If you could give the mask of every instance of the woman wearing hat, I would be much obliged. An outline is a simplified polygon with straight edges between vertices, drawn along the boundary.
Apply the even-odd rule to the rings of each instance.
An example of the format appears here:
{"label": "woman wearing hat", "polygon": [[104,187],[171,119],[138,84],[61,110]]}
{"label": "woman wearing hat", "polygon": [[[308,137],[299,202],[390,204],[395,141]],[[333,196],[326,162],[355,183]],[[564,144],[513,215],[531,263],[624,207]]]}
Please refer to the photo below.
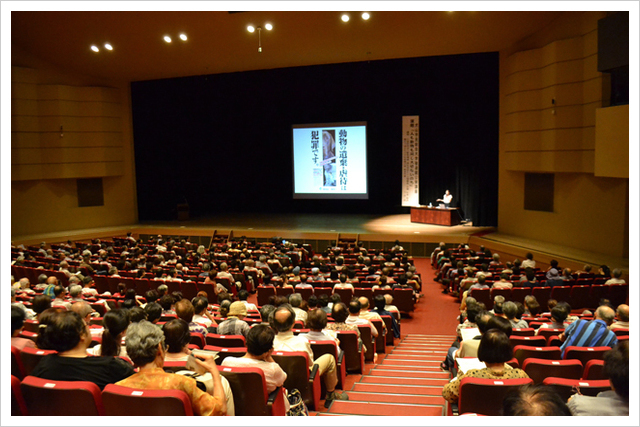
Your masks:
{"label": "woman wearing hat", "polygon": [[246,337],[250,329],[248,323],[243,320],[247,314],[247,310],[245,304],[239,300],[231,304],[229,310],[227,319],[218,325],[217,332],[220,335],[242,335]]}

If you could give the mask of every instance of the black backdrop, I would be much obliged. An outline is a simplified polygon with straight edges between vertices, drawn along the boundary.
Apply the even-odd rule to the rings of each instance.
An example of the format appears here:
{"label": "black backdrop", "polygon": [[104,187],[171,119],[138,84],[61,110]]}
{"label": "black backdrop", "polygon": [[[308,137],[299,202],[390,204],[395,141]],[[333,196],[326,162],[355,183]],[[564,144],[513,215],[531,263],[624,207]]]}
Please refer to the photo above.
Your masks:
{"label": "black backdrop", "polygon": [[[454,196],[453,204],[462,208],[464,216],[478,225],[497,225],[498,129],[498,53],[484,53],[312,66],[135,82],[131,86],[138,207],[140,220],[175,219],[177,204],[188,202],[192,218],[220,213],[268,212],[390,214],[408,212],[408,208],[401,207],[402,115],[420,115],[420,201],[424,204],[435,201],[448,188]],[[292,200],[292,124],[367,121],[369,200]]]}

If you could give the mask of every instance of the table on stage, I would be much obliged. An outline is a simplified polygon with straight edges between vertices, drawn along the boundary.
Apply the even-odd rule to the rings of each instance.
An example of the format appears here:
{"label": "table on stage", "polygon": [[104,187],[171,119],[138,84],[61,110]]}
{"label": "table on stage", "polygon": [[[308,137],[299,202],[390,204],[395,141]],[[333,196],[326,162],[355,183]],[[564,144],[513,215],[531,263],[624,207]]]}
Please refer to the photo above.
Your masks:
{"label": "table on stage", "polygon": [[460,216],[458,212],[458,208],[442,208],[423,206],[418,206],[410,208],[411,222],[414,223],[420,223],[452,226],[460,224]]}

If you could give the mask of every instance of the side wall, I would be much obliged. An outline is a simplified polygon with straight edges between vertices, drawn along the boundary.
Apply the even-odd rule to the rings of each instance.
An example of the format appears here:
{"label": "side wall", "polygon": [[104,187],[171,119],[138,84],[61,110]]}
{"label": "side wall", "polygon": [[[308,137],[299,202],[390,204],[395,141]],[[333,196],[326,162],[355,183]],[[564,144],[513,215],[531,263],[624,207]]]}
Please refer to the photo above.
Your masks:
{"label": "side wall", "polygon": [[[606,15],[602,12],[567,12],[548,27],[500,53],[500,150],[499,173],[499,232],[506,234],[619,257],[628,257],[628,108],[610,109],[605,115],[600,108],[608,106],[607,76],[597,71],[597,21]],[[555,174],[554,212],[524,210],[524,178],[526,172]],[[615,132],[615,127],[626,127],[626,132]]]}
{"label": "side wall", "polygon": [[[11,199],[12,237],[79,229],[132,224],[137,222],[136,194],[131,117],[130,87],[127,83],[110,82],[73,74],[40,60],[13,46],[12,51],[12,166]],[[78,207],[76,178],[99,178],[103,180],[104,206]]]}

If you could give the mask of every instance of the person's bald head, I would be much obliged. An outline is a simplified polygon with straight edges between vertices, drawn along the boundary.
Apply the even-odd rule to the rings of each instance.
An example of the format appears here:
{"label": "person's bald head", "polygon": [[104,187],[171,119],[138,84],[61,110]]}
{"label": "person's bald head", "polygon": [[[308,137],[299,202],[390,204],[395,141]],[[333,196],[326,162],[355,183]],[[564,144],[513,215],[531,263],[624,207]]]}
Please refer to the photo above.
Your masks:
{"label": "person's bald head", "polygon": [[613,309],[610,307],[605,305],[601,305],[603,306],[598,307],[595,314],[595,319],[599,319],[604,321],[607,325],[610,325],[613,321],[615,317],[615,313]]}
{"label": "person's bald head", "polygon": [[293,327],[295,323],[295,313],[292,308],[289,304],[281,304],[275,311],[270,314],[269,319],[270,326],[278,332],[278,333],[290,331]]}
{"label": "person's bald head", "polygon": [[92,312],[94,311],[93,309],[87,302],[81,301],[82,302],[77,302],[71,305],[71,311],[73,311],[80,315],[85,321],[86,322],[88,322]]}
{"label": "person's bald head", "polygon": [[361,306],[361,311],[367,311],[369,308],[369,301],[367,297],[363,296],[362,296],[358,298],[358,300]]}
{"label": "person's bald head", "polygon": [[617,307],[616,314],[618,318],[619,321],[628,322],[629,320],[629,306],[626,304],[622,304]]}
{"label": "person's bald head", "polygon": [[58,284],[58,279],[54,276],[49,276],[46,281],[47,284],[56,285]]}

